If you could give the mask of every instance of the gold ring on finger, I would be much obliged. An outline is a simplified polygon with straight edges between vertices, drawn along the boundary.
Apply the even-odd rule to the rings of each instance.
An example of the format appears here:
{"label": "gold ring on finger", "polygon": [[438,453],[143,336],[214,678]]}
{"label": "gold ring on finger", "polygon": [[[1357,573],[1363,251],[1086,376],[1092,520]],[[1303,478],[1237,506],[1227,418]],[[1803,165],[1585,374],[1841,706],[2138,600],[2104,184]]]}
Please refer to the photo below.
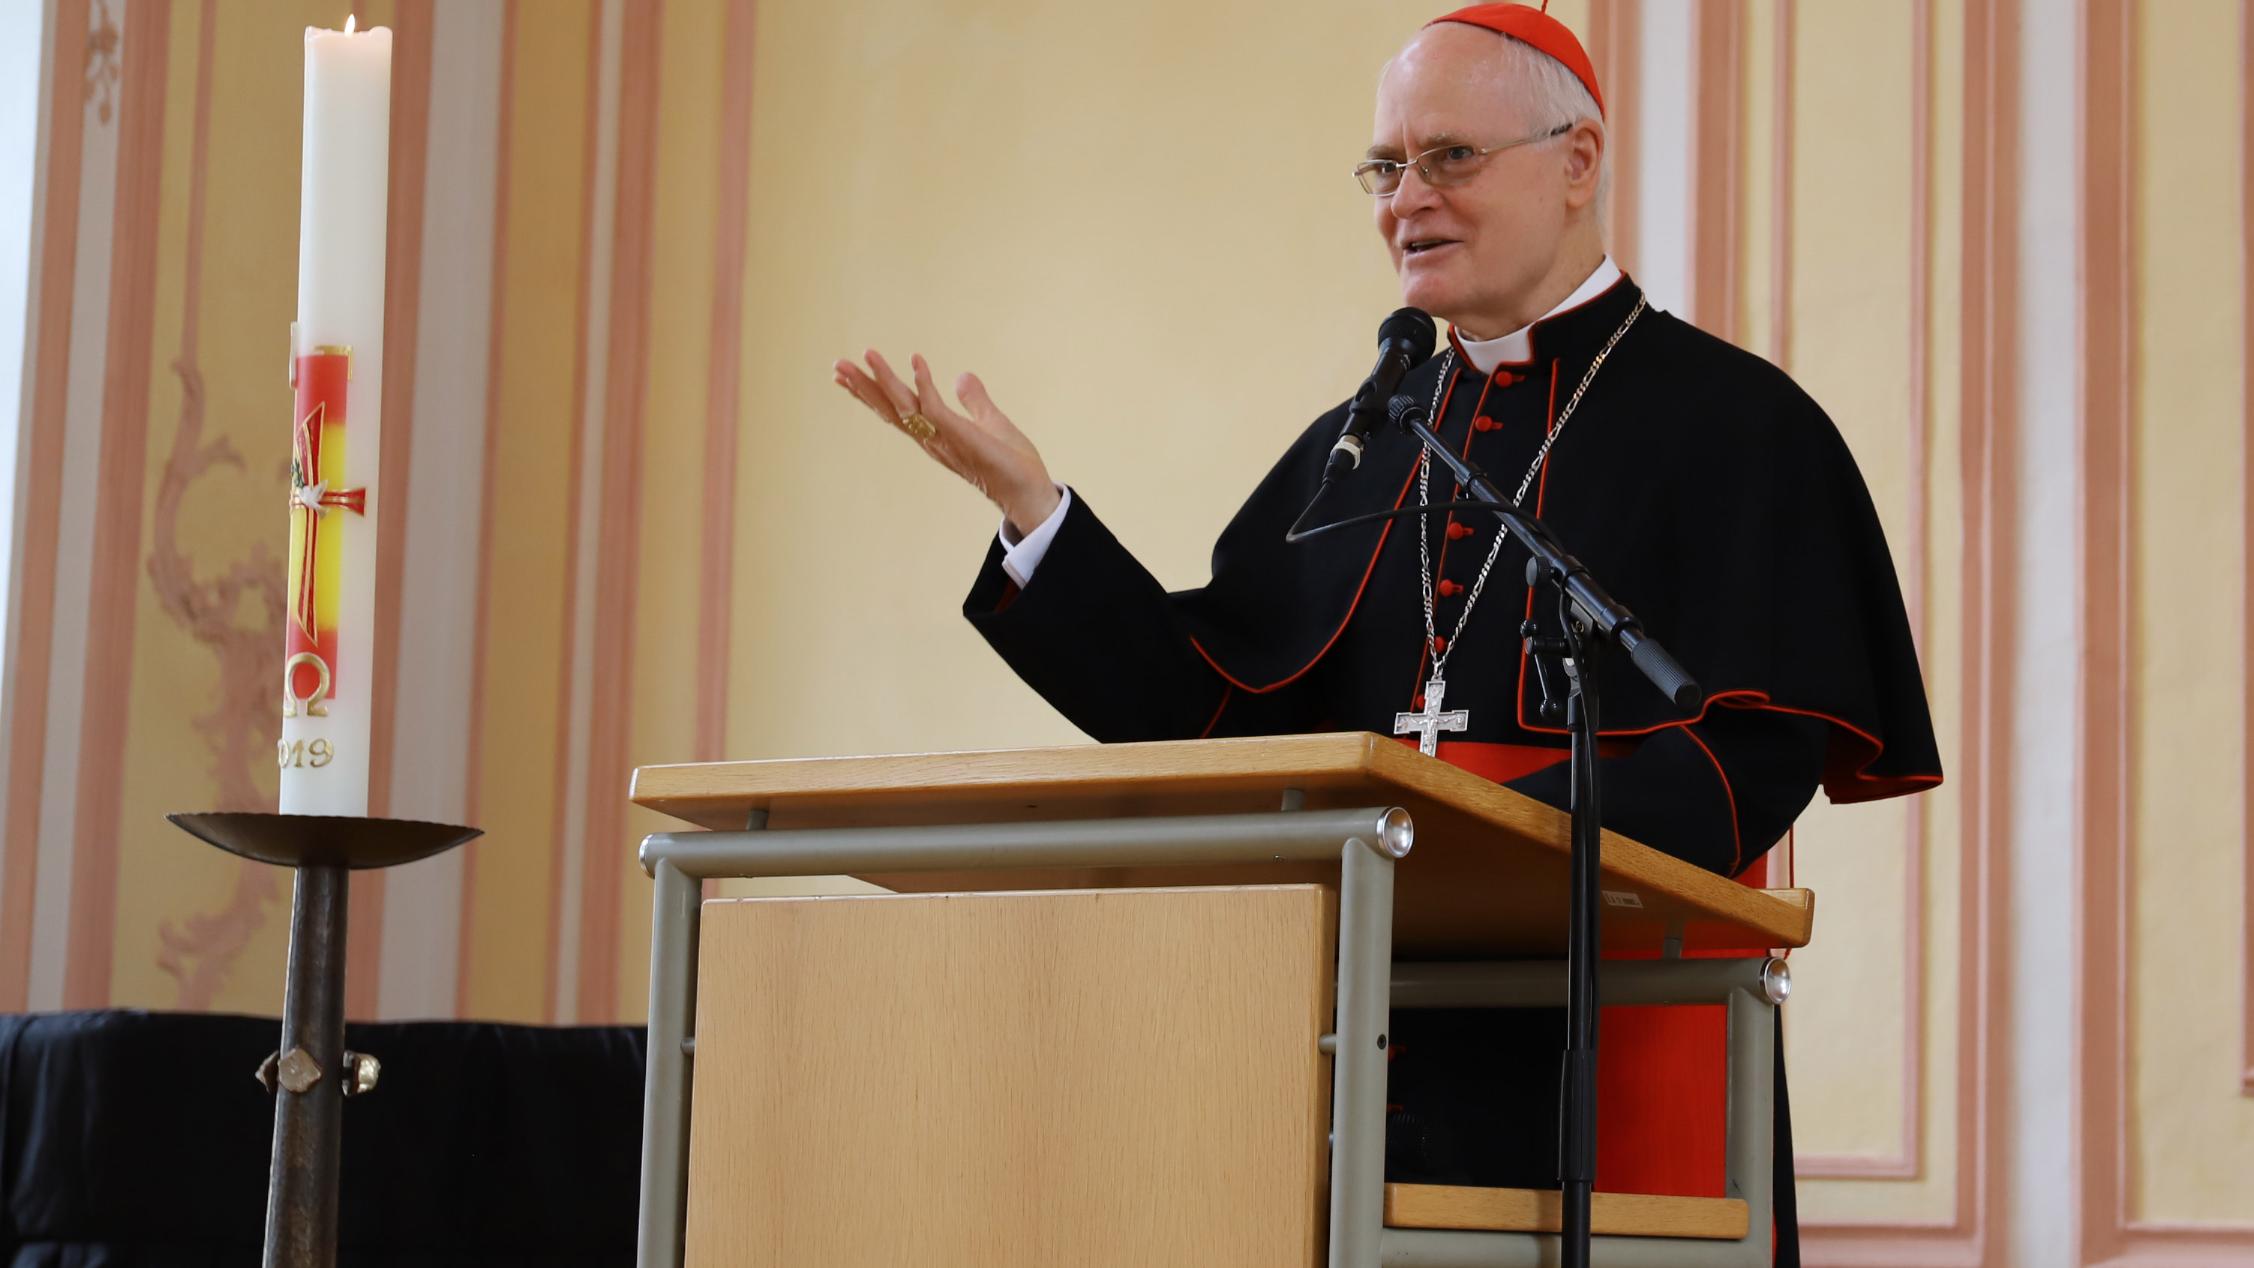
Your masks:
{"label": "gold ring on finger", "polygon": [[902,431],[919,441],[929,440],[938,434],[938,429],[935,423],[920,411],[911,411],[901,416],[897,424]]}

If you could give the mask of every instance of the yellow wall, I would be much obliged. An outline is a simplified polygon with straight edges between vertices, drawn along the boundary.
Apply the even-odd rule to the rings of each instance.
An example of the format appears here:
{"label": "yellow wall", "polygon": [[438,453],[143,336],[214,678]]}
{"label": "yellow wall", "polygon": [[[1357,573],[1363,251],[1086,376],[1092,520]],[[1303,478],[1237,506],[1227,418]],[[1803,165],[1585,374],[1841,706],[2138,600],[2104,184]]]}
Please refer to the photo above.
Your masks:
{"label": "yellow wall", "polygon": [[561,695],[567,543],[573,522],[574,368],[586,354],[577,332],[585,275],[587,131],[594,126],[590,62],[596,55],[588,1],[541,5],[537,21],[521,9],[513,28],[511,96],[504,108],[506,205],[497,240],[501,245],[500,331],[495,392],[491,530],[485,574],[482,692],[472,703],[482,721],[471,816],[488,832],[473,848],[474,886],[466,924],[464,1012],[474,1016],[538,1021],[548,1016],[547,967],[553,957],[551,895],[559,881],[551,844],[559,830],[556,745],[567,724]]}
{"label": "yellow wall", "polygon": [[[741,758],[1074,742],[1079,737],[991,657],[957,613],[995,512],[831,387],[829,362],[870,346],[980,373],[1050,461],[1169,585],[1196,584],[1215,532],[1290,435],[1354,385],[1394,291],[1348,165],[1364,144],[1379,63],[1429,8],[1344,0],[1272,8],[1166,0],[1127,9],[1037,3],[515,0],[490,73],[505,86],[501,177],[490,418],[421,422],[489,428],[491,464],[478,612],[412,633],[463,647],[484,628],[462,721],[477,737],[463,794],[487,837],[470,849],[454,1013],[527,1021],[640,1016],[648,905],[631,842],[658,822],[636,811],[573,857],[560,844],[589,819],[589,784],[700,753],[696,722],[725,671],[720,753]],[[109,984],[81,1002],[270,1011],[277,1007],[287,884],[180,838],[161,812],[273,795],[263,760],[228,765],[212,737],[271,739],[266,704],[228,696],[225,647],[278,634],[255,592],[198,626],[149,567],[176,549],[198,579],[280,565],[284,390],[278,356],[293,301],[299,27],[341,19],[343,0],[119,6],[165,42],[153,138],[127,155],[156,171],[149,283],[112,299],[148,308],[148,340],[112,354],[150,370],[141,532],[124,584],[129,663],[88,670],[125,675],[122,770],[81,772],[114,792],[119,826],[108,927]],[[2237,4],[2201,0],[2198,22],[2156,4],[2138,8],[2133,536],[2137,576],[2132,1002],[2140,1038],[2130,1056],[2136,1218],[2244,1222],[2254,1111],[2240,1084],[2244,986],[2229,972],[2246,917],[2240,784],[2244,777],[2244,303],[2239,151],[2184,121],[2237,118],[2245,89]],[[1739,170],[1714,175],[1739,190],[1740,342],[1785,364],[1833,414],[1866,472],[1905,585],[1924,598],[1919,635],[1945,766],[1959,775],[1976,655],[1966,630],[1965,169],[1967,40],[1962,0],[1919,6],[1755,3],[1741,6]],[[1789,1027],[1809,1222],[1882,1228],[1953,1221],[1977,1180],[1957,1164],[1976,1106],[1959,1104],[1966,971],[1964,784],[1905,803],[1811,811],[1797,831],[1797,879],[1826,895]],[[723,570],[703,499],[715,356],[739,363],[734,489]],[[579,631],[595,574],[579,530],[632,535],[624,645],[593,652]],[[656,93],[651,206],[642,238],[619,236],[619,102]],[[649,320],[637,396],[615,415],[589,373],[611,364],[610,330],[638,305]],[[571,780],[569,731],[614,685],[625,762]],[[243,457],[194,472],[171,529],[155,513],[185,425]],[[590,422],[638,418],[629,498],[605,504]],[[747,182],[741,271],[716,266],[731,175]],[[701,587],[718,575],[725,663],[703,663]],[[1619,24],[1634,5],[1561,1],[1552,8],[1586,34],[1598,9]],[[748,152],[727,150],[729,89],[750,92]],[[624,21],[660,23],[649,63],[623,56]],[[606,997],[575,1005],[587,964],[615,966]],[[428,9],[401,0],[358,7],[366,21],[409,21]],[[724,56],[739,21],[755,22],[748,61]],[[1922,136],[1912,113],[1918,59],[1928,66]],[[715,328],[715,301],[734,293],[741,323]],[[607,915],[584,940],[586,886]],[[200,103],[210,111],[201,167],[193,144]]]}
{"label": "yellow wall", "polygon": [[968,369],[1167,585],[1198,584],[1215,534],[1291,435],[1351,390],[1367,360],[1373,316],[1397,304],[1367,205],[1347,171],[1368,141],[1369,96],[1384,58],[1424,12],[1418,5],[1335,2],[1276,13],[1180,1],[1136,8],[859,3],[762,7],[754,109],[742,430],[728,736],[731,755],[747,757],[1063,743],[1082,738],[991,656],[957,611],[997,517],[992,508],[833,388],[829,363],[875,345],[899,364],[920,350],[945,384]]}
{"label": "yellow wall", "polygon": [[1391,289],[1362,195],[1346,171],[1367,140],[1368,96],[1384,54],[1423,10],[1401,3],[1300,6],[1288,24],[1261,10],[1181,2],[1125,8],[858,3],[764,7],[752,167],[753,226],[745,283],[757,315],[747,326],[730,749],[745,756],[1061,742],[1076,735],[990,655],[956,611],[996,518],[992,508],[846,399],[829,382],[830,361],[876,345],[898,362],[920,350],[944,378],[975,369],[1060,475],[1088,497],[1165,583],[1197,583],[1214,535],[1290,436],[1351,389]]}
{"label": "yellow wall", "polygon": [[[273,72],[300,59],[304,6],[267,3],[227,7],[207,34],[198,5],[169,6],[155,281],[153,337],[147,349],[113,349],[111,356],[143,355],[151,366],[142,561],[178,553],[195,581],[207,584],[264,556],[279,583],[286,476],[284,350],[295,293],[297,129],[273,126],[298,115],[297,77]],[[181,605],[190,595],[150,578],[142,568],[129,617],[134,628],[119,817],[116,930],[109,997],[119,1004],[269,1012],[276,1008],[287,928],[288,876],[222,856],[179,835],[160,816],[178,809],[243,808],[243,787],[272,805],[271,734],[252,740],[234,761],[212,744],[246,725],[274,726],[267,704],[227,699],[229,685],[263,691],[266,674],[249,682],[223,671],[233,627],[255,628],[275,616],[248,593],[228,612],[193,620]],[[169,468],[182,488],[176,534],[154,515]],[[198,94],[209,99],[207,152],[200,178],[193,165]],[[203,445],[228,444],[241,460],[198,462],[195,425]],[[191,198],[201,186],[201,244],[188,239]],[[143,9],[126,15],[134,39],[153,38]],[[208,34],[212,51],[208,73],[199,76],[199,49]],[[191,267],[201,272],[194,295],[186,287]]]}
{"label": "yellow wall", "polygon": [[[1911,117],[1907,107],[1913,55],[1909,6],[1820,6],[1801,13],[1794,32],[1797,64],[1827,71],[1796,76],[1792,106],[1797,129],[1790,170],[1789,370],[1832,414],[1856,455],[1891,545],[1901,551],[1907,538],[1910,341],[1921,336],[1911,316]],[[1819,798],[1797,827],[1795,857],[1800,879],[1826,894],[1853,893],[1854,902],[1827,905],[1824,937],[1795,963],[1807,987],[1789,1029],[1796,1057],[1805,1051],[1833,1076],[1820,1082],[1804,1111],[1811,1151],[1867,1155],[1898,1148],[1902,1093],[1899,1019],[1907,1001],[1899,958],[1872,955],[1872,948],[1899,943],[1904,925],[1905,820],[1925,799],[1836,808]],[[1898,108],[1870,110],[1870,103],[1892,99]],[[1905,575],[1918,561],[1897,559]]]}
{"label": "yellow wall", "polygon": [[[1824,895],[1825,929],[1814,945],[1793,957],[1798,990],[1787,1032],[1794,1072],[1796,1150],[1805,1161],[1802,1207],[1812,1223],[1949,1222],[1959,1189],[1957,1077],[1960,943],[1959,808],[1965,770],[1959,721],[1964,680],[1961,597],[1959,425],[1962,19],[1945,11],[1921,32],[1911,6],[1794,6],[1789,30],[1791,139],[1782,207],[1775,203],[1778,9],[1753,5],[1748,53],[1746,298],[1750,346],[1789,349],[1786,366],[1832,415],[1862,466],[1912,609],[1948,783],[1912,800],[1837,808],[1819,798],[1795,827],[1795,879]],[[1913,108],[1919,58],[1927,62],[1926,132]],[[1775,301],[1778,235],[1785,238],[1783,312]],[[1924,542],[1941,544],[1917,552],[1911,516],[1922,507]],[[1915,355],[1926,358],[1922,385],[1912,370]],[[1905,1046],[1914,1009],[1918,1047]],[[1928,181],[1919,207],[1917,168]]]}
{"label": "yellow wall", "polygon": [[[2133,898],[2126,941],[2131,1009],[2131,1213],[2147,1220],[2195,1222],[2244,1217],[2254,1168],[2254,1099],[2239,1094],[2248,1059],[2242,1013],[2254,989],[2227,968],[2244,935],[2246,834],[2241,794],[2245,778],[2245,404],[2240,373],[2246,348],[2244,274],[2217,273],[2240,265],[2244,231],[2240,150],[2183,121],[2232,118],[2242,108],[2240,5],[2203,0],[2195,17],[2145,8],[2139,27],[2132,144],[2139,161],[2133,210],[2134,356],[2131,559],[2137,586],[2131,648]],[[2118,479],[2117,473],[2092,470],[2089,479]]]}

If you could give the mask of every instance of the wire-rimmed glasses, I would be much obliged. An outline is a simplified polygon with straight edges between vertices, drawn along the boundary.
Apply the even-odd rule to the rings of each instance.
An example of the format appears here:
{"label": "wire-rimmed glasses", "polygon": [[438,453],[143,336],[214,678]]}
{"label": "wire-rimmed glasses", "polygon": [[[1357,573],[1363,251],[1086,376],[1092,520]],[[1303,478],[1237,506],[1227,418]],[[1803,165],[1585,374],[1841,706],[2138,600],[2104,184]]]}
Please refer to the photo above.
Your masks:
{"label": "wire-rimmed glasses", "polygon": [[1443,188],[1463,183],[1476,173],[1485,157],[1501,151],[1554,138],[1572,130],[1572,123],[1565,123],[1548,130],[1486,147],[1479,147],[1460,142],[1437,146],[1405,160],[1371,157],[1358,162],[1353,172],[1366,193],[1379,197],[1391,196],[1397,191],[1406,170],[1413,165],[1428,186]]}

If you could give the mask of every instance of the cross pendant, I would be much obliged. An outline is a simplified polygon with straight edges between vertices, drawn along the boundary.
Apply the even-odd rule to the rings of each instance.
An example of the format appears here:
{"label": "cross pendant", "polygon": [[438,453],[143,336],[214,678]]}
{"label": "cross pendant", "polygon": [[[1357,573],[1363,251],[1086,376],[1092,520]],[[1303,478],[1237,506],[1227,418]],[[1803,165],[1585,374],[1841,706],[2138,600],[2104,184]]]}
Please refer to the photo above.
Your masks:
{"label": "cross pendant", "polygon": [[1464,732],[1468,727],[1468,710],[1442,711],[1445,689],[1445,681],[1435,678],[1428,681],[1424,689],[1424,709],[1420,712],[1402,712],[1395,714],[1394,735],[1419,734],[1419,751],[1428,756],[1436,755],[1439,731]]}

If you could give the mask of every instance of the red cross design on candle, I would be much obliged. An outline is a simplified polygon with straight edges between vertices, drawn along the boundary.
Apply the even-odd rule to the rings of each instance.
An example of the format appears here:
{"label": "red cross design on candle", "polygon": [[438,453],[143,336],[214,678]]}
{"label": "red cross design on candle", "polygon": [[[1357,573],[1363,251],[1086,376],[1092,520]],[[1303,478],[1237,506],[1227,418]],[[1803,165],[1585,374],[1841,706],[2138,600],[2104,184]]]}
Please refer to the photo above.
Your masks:
{"label": "red cross design on candle", "polygon": [[367,490],[330,486],[342,482],[345,410],[350,368],[349,352],[326,350],[299,358],[297,369],[297,403],[292,439],[291,509],[297,518],[287,650],[287,688],[291,699],[309,702],[314,713],[325,713],[318,702],[334,693],[338,628],[336,601],[323,590],[324,572],[333,580],[342,566],[338,535],[322,533],[323,522],[338,510],[365,515]]}

